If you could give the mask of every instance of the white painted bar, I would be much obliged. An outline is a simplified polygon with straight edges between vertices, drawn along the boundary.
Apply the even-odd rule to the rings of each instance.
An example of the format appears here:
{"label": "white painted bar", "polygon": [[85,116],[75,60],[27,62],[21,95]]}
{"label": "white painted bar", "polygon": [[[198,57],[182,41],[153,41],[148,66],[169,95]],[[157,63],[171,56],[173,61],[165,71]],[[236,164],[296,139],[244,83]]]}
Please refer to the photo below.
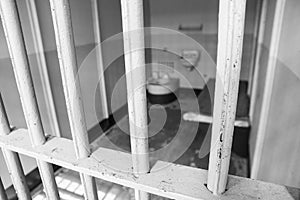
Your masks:
{"label": "white painted bar", "polygon": [[[187,121],[198,122],[203,123],[207,123],[211,124],[213,122],[213,118],[212,116],[208,116],[197,112],[198,113],[192,112],[188,112],[183,114],[182,118]],[[240,118],[235,120],[234,125],[236,127],[241,127],[245,128],[250,127],[250,125],[249,118]]]}
{"label": "white painted bar", "polygon": [[234,126],[237,101],[242,53],[244,29],[245,14],[246,0],[219,0],[218,44],[217,69],[216,76],[216,80],[213,115],[212,136],[209,162],[208,183],[208,189],[216,195],[222,194],[226,188],[229,167]]}
{"label": "white painted bar", "polygon": [[[2,149],[3,155],[13,184],[17,194],[18,198],[22,200],[30,200],[31,196],[28,187],[26,183],[24,172],[21,164],[19,156],[17,153],[10,151],[6,149]],[[11,132],[9,124],[7,115],[5,109],[1,94],[0,95],[0,135],[7,135]]]}
{"label": "white painted bar", "polygon": [[0,200],[7,200],[7,196],[2,182],[1,177],[0,178]]}
{"label": "white painted bar", "polygon": [[255,54],[254,67],[253,65],[254,70],[253,74],[251,91],[250,100],[250,104],[249,113],[250,121],[253,122],[253,118],[254,110],[256,104],[257,86],[260,64],[260,60],[262,51],[264,36],[265,32],[266,20],[269,0],[261,0],[262,2],[261,8],[259,25],[258,32],[257,45]]}
{"label": "white painted bar", "polygon": [[[29,64],[23,36],[21,26],[17,9],[16,0],[6,0],[4,1],[0,1],[0,5],[2,24],[4,28],[5,35],[12,63],[19,92],[27,126],[30,131],[29,137],[33,146],[43,145],[46,142],[40,116],[34,91],[33,84],[29,67]],[[42,161],[37,160],[37,162],[45,190],[48,198],[54,200],[59,199],[59,197],[53,173],[53,169],[51,165]]]}
{"label": "white painted bar", "polygon": [[105,84],[104,67],[102,50],[101,43],[100,21],[99,18],[98,0],[91,0],[92,13],[93,21],[94,36],[96,45],[96,60],[99,78],[100,78],[99,82],[100,94],[101,104],[103,116],[104,118],[108,118],[109,116],[108,105],[107,100],[107,96]]}
{"label": "white painted bar", "polygon": [[[132,154],[133,170],[136,176],[149,172],[148,136],[147,117],[146,81],[145,60],[145,44],[144,37],[143,0],[121,0],[122,22],[123,32],[125,67],[127,88],[128,110],[130,133],[131,152]],[[138,200],[142,199],[143,200],[149,199],[149,195],[146,193],[141,191],[135,190],[135,198]]]}
{"label": "white painted bar", "polygon": [[11,128],[10,128],[8,119],[6,111],[4,105],[1,93],[0,94],[0,135],[7,135],[11,132]]}
{"label": "white painted bar", "polygon": [[[78,76],[77,72],[78,68],[77,64],[76,55],[71,19],[71,14],[69,0],[50,0],[51,9],[55,32],[58,55],[60,62],[60,67],[64,91],[67,109],[71,131],[77,158],[80,159],[88,157],[91,153],[90,146],[88,139],[87,130],[84,114]],[[81,183],[83,184],[85,193],[84,192],[85,198],[90,200],[97,199],[97,192],[94,178],[80,173]]]}
{"label": "white painted bar", "polygon": [[55,105],[49,78],[47,67],[45,55],[45,51],[43,43],[42,38],[37,11],[36,4],[35,0],[26,0],[26,4],[28,13],[29,20],[33,38],[34,48],[36,52],[36,57],[38,65],[39,74],[41,79],[41,83],[43,90],[44,98],[47,110],[48,117],[50,122],[50,126],[53,134],[57,136],[61,136],[58,121],[57,114],[55,109]]}
{"label": "white painted bar", "polygon": [[26,182],[24,173],[19,156],[17,153],[4,149],[2,149],[3,154],[9,173],[17,195],[19,200],[30,200],[31,198],[31,196]]}
{"label": "white painted bar", "polygon": [[251,177],[257,178],[259,170],[262,154],[266,132],[267,126],[268,116],[270,108],[274,82],[276,70],[278,55],[279,46],[280,44],[281,30],[283,26],[283,20],[285,12],[285,7],[287,0],[282,0],[280,1],[276,1],[276,5],[272,29],[269,53],[268,58],[267,70],[266,75],[265,86],[262,103],[260,116],[260,120],[258,128],[254,154],[251,172]]}
{"label": "white painted bar", "polygon": [[159,161],[153,166],[150,173],[144,174],[140,174],[138,178],[131,170],[132,166],[131,155],[127,153],[104,148],[100,148],[94,151],[90,157],[78,160],[74,148],[72,140],[56,137],[50,138],[46,144],[36,147],[32,147],[28,136],[28,131],[24,129],[19,129],[14,131],[10,135],[4,136],[0,136],[0,147],[6,148],[12,151],[19,152],[28,156],[33,157],[62,166],[69,169],[115,183],[134,188],[168,198],[183,200],[245,200],[252,199],[293,200],[300,195],[300,190],[286,187],[270,183],[229,175],[228,180],[227,191],[222,196],[215,196],[209,191],[205,185],[207,182],[207,170],[200,169],[176,164]]}
{"label": "white painted bar", "polygon": [[258,47],[258,42],[259,32],[260,22],[262,10],[263,0],[257,0],[256,5],[255,15],[254,26],[253,34],[252,47],[251,56],[251,60],[249,68],[248,83],[247,94],[250,95],[251,95],[252,88],[253,84],[254,72],[256,56],[256,52]]}

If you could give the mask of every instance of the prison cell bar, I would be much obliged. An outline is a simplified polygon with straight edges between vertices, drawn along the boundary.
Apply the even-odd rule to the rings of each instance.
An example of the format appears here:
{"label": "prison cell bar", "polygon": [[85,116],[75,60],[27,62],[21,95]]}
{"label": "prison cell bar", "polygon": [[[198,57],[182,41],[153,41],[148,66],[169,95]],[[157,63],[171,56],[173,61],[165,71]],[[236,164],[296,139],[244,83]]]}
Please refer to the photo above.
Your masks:
{"label": "prison cell bar", "polygon": [[47,67],[46,57],[44,47],[43,40],[41,32],[40,23],[38,16],[37,5],[36,7],[37,2],[33,0],[25,0],[29,19],[30,26],[32,34],[33,41],[34,47],[34,51],[37,53],[36,58],[38,67],[39,75],[41,78],[41,84],[46,107],[50,126],[53,133],[51,133],[57,136],[61,136],[60,128],[59,125],[58,120],[58,116],[55,108],[55,104],[51,87],[50,79]]}
{"label": "prison cell bar", "polygon": [[[133,166],[133,170],[137,177],[140,173],[144,174],[149,172],[148,136],[147,115],[146,83],[145,58],[144,30],[143,7],[143,0],[121,0],[121,8],[122,18],[123,34],[124,50],[125,68],[127,88],[128,114],[129,118],[130,138],[131,150]],[[144,200],[149,199],[149,194],[145,192],[135,189],[135,198],[138,200]]]}
{"label": "prison cell bar", "polygon": [[[24,200],[30,200],[31,196],[28,187],[26,183],[25,177],[19,156],[16,152],[13,152],[3,148],[2,150],[8,170],[18,197],[19,199]],[[0,135],[8,135],[11,131],[11,130],[8,119],[5,109],[2,97],[0,92]]]}
{"label": "prison cell bar", "polygon": [[[33,86],[32,78],[30,72],[28,59],[23,36],[19,17],[15,0],[5,0],[0,2],[1,17],[8,48],[12,63],[19,93],[26,122],[28,128],[30,133],[30,138],[33,146],[43,145],[46,141],[38,108]],[[59,196],[51,164],[41,161],[37,160],[37,164],[39,169],[46,194],[49,199],[58,200]]]}
{"label": "prison cell bar", "polygon": [[[214,113],[212,145],[208,179],[208,187],[215,195],[224,192],[227,178],[236,105],[242,49],[244,19],[245,9],[245,1],[233,0],[220,0],[218,58],[217,77]],[[127,77],[128,103],[130,123],[132,158],[135,175],[144,174],[149,171],[149,166],[147,132],[146,98],[145,97],[144,38],[143,31],[138,29],[143,28],[143,21],[142,2],[137,0],[133,1],[128,1],[122,0],[122,9],[124,38],[125,60]],[[86,144],[88,148],[79,149],[78,138],[74,137],[76,153],[79,157],[81,153],[83,158],[88,157],[90,153],[85,126],[80,98],[79,88],[76,81],[75,70],[77,66],[72,33],[69,6],[68,1],[58,2],[58,6],[52,2],[52,10],[57,16],[61,16],[60,20],[54,20],[54,26],[56,30],[57,43],[61,43],[58,50],[63,78],[65,94],[70,95],[66,97],[69,117],[72,130],[79,128],[80,135],[79,136]],[[45,139],[33,91],[32,81],[30,76],[26,54],[19,21],[14,1],[7,1],[12,5],[6,5],[1,0],[1,10],[2,18],[7,38],[10,52],[12,58],[18,86],[20,93],[23,107],[31,137],[31,141],[36,145],[45,143]],[[45,166],[49,176],[42,177],[43,181],[47,178],[54,179],[48,164],[37,161],[42,172]],[[4,19],[5,15],[2,8],[12,6],[10,12],[6,13],[10,18],[9,13],[13,13],[13,22],[8,19]],[[137,198],[148,199],[148,194],[143,192],[137,192]],[[45,192],[50,195],[57,194],[56,185],[50,185],[54,192]],[[17,43],[12,42],[12,36],[17,36]],[[20,50],[21,54],[16,51],[12,50],[12,46]],[[13,24],[16,22],[17,26],[12,25],[13,30],[10,30],[9,24]],[[128,31],[136,30],[136,34],[131,35]],[[74,122],[79,119],[80,122],[77,128]],[[74,110],[73,100],[74,94],[76,101]],[[21,64],[25,68],[19,68],[17,64]],[[133,76],[137,71],[139,76]],[[73,111],[80,112],[76,114],[72,113]],[[46,191],[50,188],[45,185]],[[18,35],[13,35],[15,31]],[[67,50],[63,50],[67,45]],[[65,37],[60,38],[61,34]],[[55,12],[59,11],[59,15]],[[66,58],[66,62],[62,58]]]}
{"label": "prison cell bar", "polygon": [[[76,152],[77,158],[80,159],[88,157],[91,153],[90,146],[88,139],[87,130],[84,114],[82,100],[79,83],[79,78],[77,72],[78,70],[77,61],[71,19],[71,14],[69,0],[50,0],[50,3],[52,11],[52,15],[55,32],[58,56],[59,60],[65,98],[70,126]],[[93,200],[97,200],[97,190],[95,180],[96,178],[80,173],[80,178],[84,188],[84,193],[85,199]]]}
{"label": "prison cell bar", "polygon": [[104,119],[105,118],[109,118],[108,103],[106,89],[105,85],[106,86],[104,74],[105,70],[103,57],[102,48],[100,44],[101,42],[100,19],[99,21],[99,4],[98,0],[91,0],[92,14],[94,35],[96,47],[96,57],[97,69],[99,77],[100,98],[102,111]]}
{"label": "prison cell bar", "polygon": [[73,141],[69,139],[56,137],[52,137],[43,145],[32,147],[28,135],[28,130],[24,129],[16,129],[6,136],[0,136],[0,146],[22,154],[56,164],[68,169],[87,174],[91,176],[128,187],[134,188],[168,198],[182,200],[231,200],[252,199],[292,200],[300,196],[300,190],[274,184],[246,178],[228,175],[228,189],[225,194],[218,196],[213,195],[206,187],[207,179],[207,170],[178,164],[157,161],[151,169],[150,173],[144,174],[140,174],[138,178],[132,172],[132,156],[128,153],[101,147],[93,151],[90,157],[77,160],[74,148]]}
{"label": "prison cell bar", "polygon": [[243,43],[244,29],[245,14],[246,0],[220,0],[219,3],[218,39],[217,67],[216,74],[216,80],[214,102],[213,119],[211,143],[208,174],[208,189],[216,195],[219,195],[225,192],[227,181],[231,152],[233,134],[238,92]]}
{"label": "prison cell bar", "polygon": [[[255,54],[253,64],[253,73],[251,90],[250,95],[250,100],[249,117],[251,122],[253,122],[254,109],[255,107],[257,91],[257,85],[258,81],[257,80],[259,73],[260,57],[262,53],[264,38],[266,23],[269,0],[260,0],[261,6],[261,10],[259,14],[259,21],[258,30],[255,49]],[[251,176],[253,175],[252,173],[253,169],[252,167],[251,172]]]}

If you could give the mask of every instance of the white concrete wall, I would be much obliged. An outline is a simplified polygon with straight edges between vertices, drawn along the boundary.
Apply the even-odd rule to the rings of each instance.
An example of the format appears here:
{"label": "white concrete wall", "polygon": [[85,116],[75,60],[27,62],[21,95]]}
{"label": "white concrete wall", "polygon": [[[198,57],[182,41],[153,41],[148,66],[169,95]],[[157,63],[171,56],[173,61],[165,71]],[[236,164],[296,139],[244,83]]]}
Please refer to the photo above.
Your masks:
{"label": "white concrete wall", "polygon": [[[183,67],[178,57],[166,54],[158,51],[154,51],[152,57],[154,62],[170,62],[174,63],[174,70],[178,72],[188,79],[192,87],[197,88],[203,88],[207,79],[215,77],[216,69],[215,63],[217,55],[218,13],[218,0],[189,0],[185,1],[179,0],[165,0],[163,1],[155,0],[150,1],[151,25],[153,27],[162,27],[178,31],[178,27],[181,25],[187,27],[198,27],[203,23],[203,31],[186,31],[181,32],[194,41],[194,42],[175,34],[166,33],[162,33],[156,37],[151,38],[152,45],[160,49],[166,49],[180,56],[182,51],[191,49],[200,51],[201,55],[200,60],[196,65],[197,70],[189,71]],[[241,80],[248,80],[251,57],[256,6],[256,0],[249,0],[247,4],[244,41],[243,56],[241,75]],[[189,84],[181,77],[181,87],[189,87]],[[174,72],[172,76],[179,77]]]}
{"label": "white concrete wall", "polygon": [[[150,1],[151,11],[151,22],[152,26],[163,27],[177,30],[179,24],[186,25],[195,25],[204,24],[203,34],[216,34],[218,25],[217,19],[219,2],[218,0],[189,0],[185,1],[179,0],[165,0],[163,1],[155,0]],[[252,34],[253,32],[255,12],[256,0],[247,1],[247,12],[246,25],[245,34]]]}

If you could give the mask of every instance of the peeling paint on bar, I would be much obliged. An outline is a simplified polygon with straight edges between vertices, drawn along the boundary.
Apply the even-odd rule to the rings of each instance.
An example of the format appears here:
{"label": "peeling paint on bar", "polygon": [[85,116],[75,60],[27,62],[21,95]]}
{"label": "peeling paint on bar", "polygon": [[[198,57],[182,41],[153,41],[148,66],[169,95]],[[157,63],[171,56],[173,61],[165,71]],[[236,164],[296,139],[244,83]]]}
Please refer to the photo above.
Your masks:
{"label": "peeling paint on bar", "polygon": [[233,134],[237,102],[242,52],[244,28],[246,0],[220,0],[219,9],[218,47],[217,66],[214,102],[212,133],[209,164],[208,183],[208,189],[216,195],[219,195],[225,192],[229,167]]}
{"label": "peeling paint on bar", "polygon": [[[80,159],[90,156],[91,151],[88,139],[87,130],[83,108],[82,100],[77,72],[78,68],[77,64],[76,55],[72,26],[71,19],[71,14],[69,0],[50,0],[50,2],[54,27],[59,61],[64,92],[70,126],[76,152],[77,158]],[[85,174],[80,174],[80,178],[84,188],[84,195],[86,199],[93,200],[97,200],[97,192],[95,180],[94,178]]]}
{"label": "peeling paint on bar", "polygon": [[85,158],[78,160],[76,156],[72,140],[55,137],[51,138],[43,145],[33,148],[28,137],[28,131],[24,129],[14,130],[9,136],[0,136],[0,147],[19,152],[28,156],[32,157],[56,164],[69,169],[105,180],[112,182],[172,199],[203,200],[232,200],[251,199],[293,200],[300,196],[300,189],[294,189],[270,183],[229,175],[228,178],[227,190],[222,196],[215,196],[206,188],[207,178],[207,170],[200,169],[176,164],[159,161],[154,165],[149,174],[141,174],[138,178],[130,170],[132,166],[131,155],[127,153],[104,148],[100,148],[94,151],[89,158]]}
{"label": "peeling paint on bar", "polygon": [[[145,58],[144,24],[143,13],[143,0],[121,0],[122,19],[124,42],[124,52],[127,89],[128,110],[130,133],[130,139],[132,158],[133,166],[133,170],[136,176],[149,172],[148,136],[147,117],[146,81]],[[135,198],[138,200],[145,200],[149,199],[149,194],[136,190],[135,191]]]}

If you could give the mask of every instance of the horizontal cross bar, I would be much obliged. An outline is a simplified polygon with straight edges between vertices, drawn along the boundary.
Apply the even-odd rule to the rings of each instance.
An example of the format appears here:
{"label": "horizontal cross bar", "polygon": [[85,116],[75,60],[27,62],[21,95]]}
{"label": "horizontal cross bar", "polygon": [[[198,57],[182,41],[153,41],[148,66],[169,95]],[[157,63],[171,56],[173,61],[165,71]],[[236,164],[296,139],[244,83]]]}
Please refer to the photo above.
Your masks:
{"label": "horizontal cross bar", "polygon": [[207,200],[227,200],[256,199],[291,200],[300,195],[300,190],[288,188],[284,186],[264,182],[235,176],[229,176],[228,179],[227,191],[221,196],[215,196],[206,188],[207,178],[207,170],[199,169],[176,164],[159,161],[154,165],[149,174],[142,174],[138,177],[135,176],[132,170],[131,154],[104,148],[99,148],[92,153],[90,157],[77,160],[72,140],[63,138],[53,137],[49,138],[44,145],[33,147],[30,142],[28,131],[25,129],[18,129],[6,136],[0,136],[0,147],[21,153],[31,157],[61,166],[69,169],[105,180],[165,197],[174,199]]}

